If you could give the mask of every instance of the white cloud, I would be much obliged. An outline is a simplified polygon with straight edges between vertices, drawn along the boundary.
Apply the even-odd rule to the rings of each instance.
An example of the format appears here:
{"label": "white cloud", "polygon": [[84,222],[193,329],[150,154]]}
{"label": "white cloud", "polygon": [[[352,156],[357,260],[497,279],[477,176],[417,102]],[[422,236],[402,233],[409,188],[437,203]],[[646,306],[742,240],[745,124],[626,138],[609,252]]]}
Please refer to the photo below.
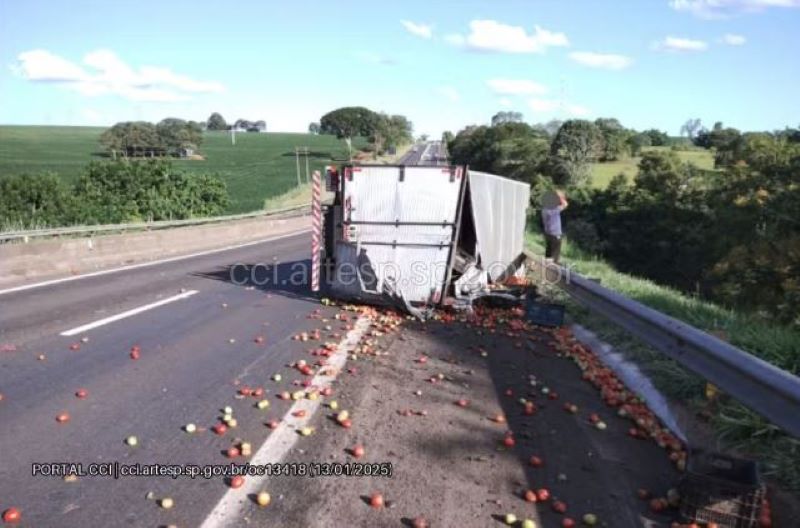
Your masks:
{"label": "white cloud", "polygon": [[534,25],[534,33],[528,33],[522,26],[513,26],[486,19],[483,20],[472,20],[469,25],[470,33],[465,37],[458,35],[447,35],[446,40],[452,44],[459,45],[465,45],[471,50],[511,53],[544,53],[548,47],[562,47],[570,45],[565,33],[552,32]]}
{"label": "white cloud", "polygon": [[87,96],[96,96],[114,94],[133,101],[148,102],[172,102],[191,99],[191,94],[219,92],[224,91],[224,86],[217,82],[198,81],[187,76],[176,73],[167,68],[151,66],[143,66],[136,70],[124,62],[111,50],[98,50],[88,53],[83,59],[83,65],[77,64],[45,50],[32,50],[18,54],[17,64],[12,67],[13,71],[24,79],[34,82],[47,82],[61,85]]}
{"label": "white cloud", "polygon": [[713,19],[718,18],[725,18],[736,14],[759,12],[769,8],[777,7],[784,8],[795,8],[800,7],[800,0],[670,0],[669,4],[673,9],[690,13],[701,18]]}
{"label": "white cloud", "polygon": [[546,114],[555,115],[559,110],[571,117],[584,117],[590,115],[591,111],[586,107],[576,104],[567,102],[561,103],[560,101],[553,99],[532,98],[528,100],[528,106],[534,113],[541,114]]}
{"label": "white cloud", "polygon": [[498,100],[498,104],[503,107],[510,107],[514,104],[513,103],[510,98],[503,97]]}
{"label": "white cloud", "polygon": [[406,30],[411,33],[422,38],[429,39],[432,37],[432,26],[424,24],[416,23],[402,19],[401,23]]}
{"label": "white cloud", "polygon": [[514,79],[489,79],[487,84],[494,93],[505,95],[541,95],[547,93],[548,90],[546,86],[540,84],[530,80]]}
{"label": "white cloud", "polygon": [[705,41],[671,36],[667,36],[664,40],[656,43],[656,49],[675,52],[698,51],[704,51],[708,48],[708,44]]}
{"label": "white cloud", "polygon": [[591,52],[573,52],[568,55],[572,60],[579,63],[590,67],[614,70],[621,70],[626,68],[631,65],[633,61],[628,57],[616,54],[607,54]]}
{"label": "white cloud", "polygon": [[437,89],[438,93],[448,99],[452,102],[458,102],[460,99],[460,95],[458,91],[454,88],[450,86],[442,86]]}
{"label": "white cloud", "polygon": [[746,39],[744,36],[735,34],[725,34],[722,38],[722,42],[728,45],[733,46],[740,46],[746,44]]}

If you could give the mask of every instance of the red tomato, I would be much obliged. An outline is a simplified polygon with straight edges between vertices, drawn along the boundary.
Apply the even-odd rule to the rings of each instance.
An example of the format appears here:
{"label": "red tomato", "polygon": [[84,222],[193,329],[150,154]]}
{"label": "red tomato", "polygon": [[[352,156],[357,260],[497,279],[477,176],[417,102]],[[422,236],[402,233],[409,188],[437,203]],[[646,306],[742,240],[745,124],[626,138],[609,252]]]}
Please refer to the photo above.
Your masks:
{"label": "red tomato", "polygon": [[213,432],[218,435],[222,435],[227,431],[227,427],[226,425],[221,423],[216,423],[212,428]]}
{"label": "red tomato", "polygon": [[536,493],[532,490],[529,489],[524,492],[524,499],[528,502],[533,503],[537,502],[537,498]]}
{"label": "red tomato", "polygon": [[244,477],[240,475],[237,475],[232,478],[230,482],[230,487],[234,489],[236,489],[241,488],[244,484]]}
{"label": "red tomato", "polygon": [[569,518],[564,518],[561,524],[563,528],[572,528],[575,526],[575,522],[573,519]]}
{"label": "red tomato", "polygon": [[552,509],[558,513],[562,514],[566,512],[567,508],[567,506],[564,502],[560,501],[556,501],[552,503]]}
{"label": "red tomato", "polygon": [[538,501],[542,502],[547,501],[550,497],[549,491],[545,488],[542,488],[538,490],[537,489],[536,493]]}
{"label": "red tomato", "polygon": [[4,523],[10,523],[8,524],[17,523],[21,520],[21,512],[17,508],[11,507],[4,511],[2,516]]}
{"label": "red tomato", "polygon": [[370,506],[376,509],[382,508],[384,505],[384,500],[383,496],[379,493],[373,493],[370,498]]}
{"label": "red tomato", "polygon": [[530,465],[534,467],[540,467],[543,465],[543,461],[540,457],[536,456],[532,456],[530,459]]}

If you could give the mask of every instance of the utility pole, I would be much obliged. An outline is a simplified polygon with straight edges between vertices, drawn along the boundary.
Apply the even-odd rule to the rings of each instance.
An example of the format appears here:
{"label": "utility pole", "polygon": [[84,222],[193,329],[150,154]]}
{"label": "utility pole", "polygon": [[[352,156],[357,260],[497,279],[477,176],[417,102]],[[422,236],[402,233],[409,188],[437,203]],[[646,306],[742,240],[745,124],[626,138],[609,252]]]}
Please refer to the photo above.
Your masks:
{"label": "utility pole", "polygon": [[299,187],[301,184],[300,168],[299,155],[299,147],[295,147],[296,162],[297,184]]}
{"label": "utility pole", "polygon": [[306,182],[308,183],[310,182],[309,163],[309,148],[305,146],[306,166]]}

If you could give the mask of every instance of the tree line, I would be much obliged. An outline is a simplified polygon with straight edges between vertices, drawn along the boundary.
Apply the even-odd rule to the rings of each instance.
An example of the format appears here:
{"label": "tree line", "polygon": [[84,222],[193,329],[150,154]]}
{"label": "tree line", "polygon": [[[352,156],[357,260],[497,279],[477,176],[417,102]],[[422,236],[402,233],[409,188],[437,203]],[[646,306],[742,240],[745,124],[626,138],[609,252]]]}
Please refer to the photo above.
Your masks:
{"label": "tree line", "polygon": [[381,154],[388,150],[413,141],[413,125],[404,115],[391,115],[381,112],[376,112],[364,107],[343,107],[327,113],[321,117],[319,122],[310,123],[308,129],[309,133],[318,134],[330,134],[342,139],[351,141],[353,137],[360,136],[368,138],[376,154]]}
{"label": "tree line", "polygon": [[[453,162],[531,183],[533,208],[537,208],[538,196],[551,187],[567,188],[571,205],[564,213],[565,232],[570,241],[585,251],[605,259],[621,270],[750,312],[800,327],[800,129],[766,132],[738,132],[719,123],[707,131],[698,120],[690,120],[685,140],[677,140],[655,129],[639,132],[624,128],[617,119],[571,120],[561,123],[553,133],[543,125],[529,125],[504,116],[492,126],[469,126],[450,139],[448,146]],[[590,186],[592,163],[641,153],[637,176],[631,182],[621,173],[603,190]],[[685,148],[708,148],[715,156],[716,171],[703,170],[681,160],[676,151]],[[647,145],[668,146],[672,148],[641,151]]]}
{"label": "tree line", "polygon": [[100,137],[100,143],[115,160],[118,156],[138,157],[180,156],[184,151],[197,149],[203,141],[203,131],[200,123],[176,118],[166,118],[156,124],[143,121],[130,121],[117,123],[102,133]]}
{"label": "tree line", "polygon": [[0,179],[0,227],[11,229],[183,219],[221,214],[230,204],[225,182],[216,175],[191,174],[175,169],[167,159],[134,161],[126,160],[95,162],[90,163],[74,184],[69,184],[53,173],[8,176]]}

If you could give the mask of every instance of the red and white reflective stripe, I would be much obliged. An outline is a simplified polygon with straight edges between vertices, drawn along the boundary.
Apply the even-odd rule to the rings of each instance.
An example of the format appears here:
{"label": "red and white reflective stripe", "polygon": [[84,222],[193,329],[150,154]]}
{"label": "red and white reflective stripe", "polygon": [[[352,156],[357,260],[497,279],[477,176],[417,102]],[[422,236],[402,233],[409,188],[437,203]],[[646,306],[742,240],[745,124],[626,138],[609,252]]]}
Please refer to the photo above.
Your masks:
{"label": "red and white reflective stripe", "polygon": [[317,292],[320,288],[320,252],[321,230],[321,180],[319,171],[313,171],[312,182],[312,251],[311,290]]}

